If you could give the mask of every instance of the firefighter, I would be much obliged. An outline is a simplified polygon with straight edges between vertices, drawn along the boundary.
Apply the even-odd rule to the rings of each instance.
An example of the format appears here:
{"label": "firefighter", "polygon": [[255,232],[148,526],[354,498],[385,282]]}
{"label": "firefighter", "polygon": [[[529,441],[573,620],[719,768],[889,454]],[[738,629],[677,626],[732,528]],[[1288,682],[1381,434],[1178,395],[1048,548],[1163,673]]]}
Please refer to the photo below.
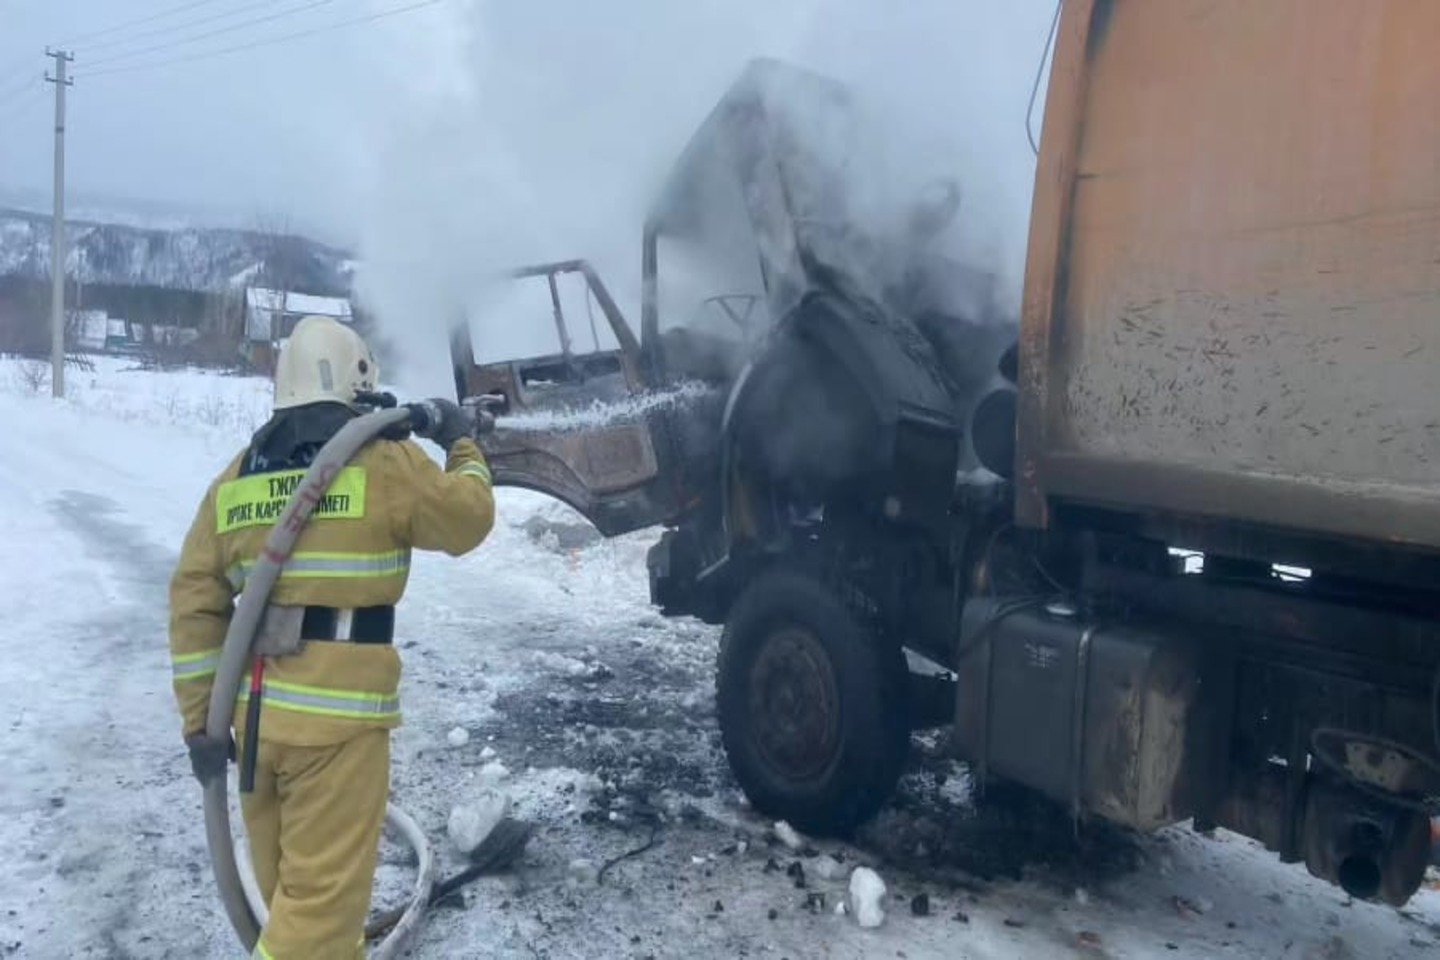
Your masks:
{"label": "firefighter", "polygon": [[[254,784],[241,800],[255,872],[270,913],[253,956],[270,960],[325,960],[364,957],[363,935],[388,797],[390,730],[400,724],[400,659],[393,645],[394,611],[407,583],[412,547],[459,556],[477,547],[492,529],[494,508],[489,469],[472,435],[474,425],[453,402],[437,400],[430,437],[448,453],[443,472],[411,439],[380,439],[368,445],[342,470],[314,512],[273,590],[235,715],[240,761],[254,763]],[[218,743],[204,734],[207,705],[234,600],[291,492],[320,448],[356,413],[356,396],[376,390],[379,375],[374,357],[357,333],[330,318],[308,317],[299,322],[276,362],[273,417],[210,486],[189,532],[170,586],[170,634],[174,687],[195,774],[204,781],[237,755],[232,737]],[[260,676],[258,742],[244,743],[243,727],[256,675]]]}

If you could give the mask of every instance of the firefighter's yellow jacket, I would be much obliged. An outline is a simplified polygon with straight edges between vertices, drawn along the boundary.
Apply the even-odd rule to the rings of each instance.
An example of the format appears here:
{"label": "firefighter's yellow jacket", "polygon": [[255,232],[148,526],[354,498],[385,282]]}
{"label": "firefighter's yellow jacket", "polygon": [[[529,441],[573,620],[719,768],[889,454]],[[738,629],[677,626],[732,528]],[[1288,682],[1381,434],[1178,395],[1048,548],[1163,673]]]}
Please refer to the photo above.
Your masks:
{"label": "firefighter's yellow jacket", "polygon": [[[366,446],[335,480],[301,536],[271,596],[271,604],[352,609],[397,604],[407,584],[412,549],[443,551],[455,557],[477,547],[493,526],[494,506],[489,468],[475,443],[465,438],[451,447],[444,472],[414,441],[376,441]],[[186,735],[203,729],[210,692],[235,598],[303,470],[241,475],[242,452],[210,486],[188,534],[170,588],[170,639],[174,685]],[[360,728],[399,726],[400,659],[392,644],[309,642],[299,654],[267,659],[264,672],[262,738],[296,746],[323,746],[345,741]]]}

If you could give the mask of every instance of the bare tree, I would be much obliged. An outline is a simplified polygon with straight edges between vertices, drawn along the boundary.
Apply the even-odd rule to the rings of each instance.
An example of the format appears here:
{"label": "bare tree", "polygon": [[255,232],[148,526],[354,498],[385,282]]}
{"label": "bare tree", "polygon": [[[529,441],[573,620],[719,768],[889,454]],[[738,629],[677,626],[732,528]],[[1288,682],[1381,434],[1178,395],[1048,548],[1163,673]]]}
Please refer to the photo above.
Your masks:
{"label": "bare tree", "polygon": [[39,394],[48,387],[50,375],[50,368],[48,364],[38,360],[26,360],[19,366],[18,377],[23,387],[30,393]]}

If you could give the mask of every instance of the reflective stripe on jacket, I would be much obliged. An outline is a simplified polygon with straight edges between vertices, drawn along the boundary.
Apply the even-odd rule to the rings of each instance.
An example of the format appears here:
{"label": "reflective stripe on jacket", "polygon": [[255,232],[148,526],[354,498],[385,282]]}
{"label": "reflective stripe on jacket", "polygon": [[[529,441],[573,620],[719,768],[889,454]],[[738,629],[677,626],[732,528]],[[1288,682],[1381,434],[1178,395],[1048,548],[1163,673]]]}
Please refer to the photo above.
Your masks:
{"label": "reflective stripe on jacket", "polygon": [[[368,607],[397,604],[408,581],[411,548],[461,555],[479,545],[493,526],[494,504],[489,471],[476,444],[465,439],[452,446],[444,471],[414,442],[376,441],[367,446],[337,478],[301,536],[272,593],[271,602],[288,606]],[[212,484],[189,531],[170,587],[172,676],[186,734],[203,728],[209,696],[233,604],[296,483],[294,470],[239,477],[243,453]],[[399,695],[400,659],[393,646],[315,641],[293,656],[266,659],[261,736],[299,746],[321,746],[345,740],[360,726],[396,726],[400,721]]]}

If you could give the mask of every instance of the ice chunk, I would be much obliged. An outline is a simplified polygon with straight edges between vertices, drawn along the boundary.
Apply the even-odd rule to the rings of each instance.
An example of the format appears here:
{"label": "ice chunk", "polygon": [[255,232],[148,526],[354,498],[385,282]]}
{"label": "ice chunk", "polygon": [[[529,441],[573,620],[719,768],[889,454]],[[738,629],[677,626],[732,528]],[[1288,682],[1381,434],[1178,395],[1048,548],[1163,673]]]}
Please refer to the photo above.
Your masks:
{"label": "ice chunk", "polygon": [[448,743],[453,747],[458,748],[463,747],[469,743],[470,739],[470,734],[465,728],[457,726],[449,731],[447,738]]}
{"label": "ice chunk", "polygon": [[834,881],[844,877],[844,867],[833,857],[826,855],[819,858],[813,863],[811,868],[816,876],[825,881]]}
{"label": "ice chunk", "polygon": [[586,885],[598,883],[599,877],[599,871],[593,861],[581,858],[572,860],[568,868],[568,882],[573,885]]}
{"label": "ice chunk", "polygon": [[607,679],[614,674],[603,664],[596,662],[586,662],[572,657],[540,650],[533,655],[534,662],[544,670],[576,678],[599,679]]}
{"label": "ice chunk", "polygon": [[509,814],[512,801],[507,794],[492,790],[484,790],[473,802],[457,805],[452,809],[447,825],[449,838],[461,852],[468,855],[474,852],[494,829],[497,824]]}
{"label": "ice chunk", "polygon": [[854,915],[861,928],[878,928],[883,922],[885,916],[882,903],[887,891],[885,884],[878,874],[866,867],[857,867],[851,876],[849,887],[849,912]]}
{"label": "ice chunk", "polygon": [[493,786],[509,777],[511,771],[499,761],[493,761],[484,765],[479,772],[482,783]]}
{"label": "ice chunk", "polygon": [[794,851],[799,851],[804,845],[804,840],[796,830],[785,821],[779,821],[774,824],[774,832],[776,836],[785,846]]}
{"label": "ice chunk", "polygon": [[480,753],[480,759],[487,762],[494,759],[498,754],[492,746],[486,746]]}

